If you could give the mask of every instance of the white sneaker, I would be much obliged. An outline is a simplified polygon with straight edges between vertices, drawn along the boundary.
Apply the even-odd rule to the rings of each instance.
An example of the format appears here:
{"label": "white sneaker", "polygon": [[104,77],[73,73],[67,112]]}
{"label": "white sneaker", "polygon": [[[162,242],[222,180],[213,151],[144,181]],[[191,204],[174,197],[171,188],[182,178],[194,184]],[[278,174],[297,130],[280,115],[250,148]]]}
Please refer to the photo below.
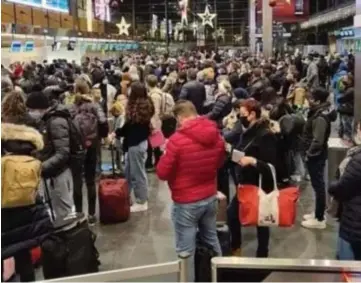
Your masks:
{"label": "white sneaker", "polygon": [[[306,213],[303,217],[304,220],[316,219],[315,213],[313,212],[313,213],[307,214]],[[326,214],[325,216],[324,214],[324,219],[327,220]]]}
{"label": "white sneaker", "polygon": [[131,206],[130,211],[133,212],[140,212],[147,211],[148,209],[148,202],[143,203],[145,204],[140,204],[136,203]]}
{"label": "white sneaker", "polygon": [[315,219],[315,213],[313,212],[314,213],[306,214],[304,215],[303,218],[305,220]]}
{"label": "white sneaker", "polygon": [[301,224],[304,228],[313,229],[326,229],[326,220],[320,221],[319,221],[316,219],[310,219],[302,222]]}

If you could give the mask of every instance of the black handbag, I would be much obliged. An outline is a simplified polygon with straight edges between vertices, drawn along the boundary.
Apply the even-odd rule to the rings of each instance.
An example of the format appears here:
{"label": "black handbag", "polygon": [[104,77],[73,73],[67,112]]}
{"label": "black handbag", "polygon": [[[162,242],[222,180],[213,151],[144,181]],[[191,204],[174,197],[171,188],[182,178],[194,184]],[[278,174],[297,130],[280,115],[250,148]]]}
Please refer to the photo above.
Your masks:
{"label": "black handbag", "polygon": [[100,263],[99,260],[99,254],[94,244],[96,239],[95,234],[90,230],[85,216],[82,214],[74,218],[57,220],[54,224],[55,231],[48,237],[44,241],[41,246],[44,278],[47,279],[51,279],[70,276],[98,272]]}

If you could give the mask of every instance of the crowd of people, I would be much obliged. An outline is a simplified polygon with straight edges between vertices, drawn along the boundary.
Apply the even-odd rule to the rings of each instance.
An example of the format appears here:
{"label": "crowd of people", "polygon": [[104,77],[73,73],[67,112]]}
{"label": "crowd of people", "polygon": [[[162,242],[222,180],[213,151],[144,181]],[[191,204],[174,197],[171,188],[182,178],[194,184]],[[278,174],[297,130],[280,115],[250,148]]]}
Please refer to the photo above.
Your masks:
{"label": "crowd of people", "polygon": [[[1,88],[2,112],[2,157],[15,153],[33,157],[41,162],[40,190],[50,197],[52,215],[48,214],[44,199],[39,197],[35,206],[19,208],[2,208],[2,258],[14,255],[23,281],[34,280],[34,271],[30,268],[29,249],[35,240],[46,236],[52,220],[66,217],[75,212],[83,212],[83,177],[87,188],[88,208],[88,220],[91,225],[96,223],[97,176],[102,169],[102,146],[113,146],[116,152],[116,170],[124,173],[133,197],[131,212],[136,213],[148,210],[148,174],[155,171],[160,180],[168,181],[173,202],[172,215],[176,240],[176,251],[179,256],[193,258],[196,246],[196,233],[221,256],[221,250],[216,231],[217,191],[222,192],[228,200],[227,221],[231,234],[232,255],[241,256],[241,224],[238,217],[239,204],[237,196],[230,195],[230,178],[237,187],[242,184],[258,184],[261,175],[262,189],[267,193],[275,187],[269,163],[276,168],[277,183],[280,188],[310,180],[315,194],[315,210],[304,216],[303,227],[311,229],[326,229],[326,190],[341,204],[339,212],[340,228],[337,254],[339,259],[361,260],[361,192],[358,187],[361,177],[361,123],[353,120],[354,94],[354,56],[309,54],[305,59],[300,54],[278,58],[256,58],[246,54],[236,54],[229,58],[228,53],[195,51],[181,54],[177,57],[139,53],[126,54],[117,59],[102,60],[85,58],[81,65],[62,59],[46,62],[13,63],[9,68],[2,66]],[[326,188],[324,175],[328,152],[328,142],[332,129],[331,123],[339,120],[338,135],[350,149],[337,181]],[[270,228],[257,226],[258,247],[256,257],[269,257]],[[164,145],[153,146],[150,140],[160,133],[164,136]],[[245,154],[235,162],[230,156],[231,149],[237,149]],[[189,281],[194,281],[194,271],[191,263]],[[84,136],[79,138],[78,124],[82,125]],[[38,227],[28,231],[29,222]]]}

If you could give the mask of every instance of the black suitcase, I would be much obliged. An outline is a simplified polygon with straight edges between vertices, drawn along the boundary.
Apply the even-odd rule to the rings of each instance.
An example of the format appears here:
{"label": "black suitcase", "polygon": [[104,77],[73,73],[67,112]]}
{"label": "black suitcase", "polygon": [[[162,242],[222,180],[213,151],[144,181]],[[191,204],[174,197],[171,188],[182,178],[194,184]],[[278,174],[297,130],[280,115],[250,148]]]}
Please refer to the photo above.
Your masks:
{"label": "black suitcase", "polygon": [[97,250],[94,244],[96,239],[95,234],[89,229],[86,217],[82,214],[76,214],[78,215],[65,219],[57,220],[54,224],[54,231],[49,237],[45,239],[41,246],[44,278],[47,279],[51,279],[70,276],[98,272],[100,263],[98,259],[99,255]]}
{"label": "black suitcase", "polygon": [[[208,245],[201,240],[197,232],[196,240],[195,263],[195,282],[211,282],[211,259],[217,255],[215,251]],[[217,223],[217,234],[220,244],[222,252],[222,256],[227,256],[231,255],[231,242],[230,233],[229,229],[227,225],[222,223]]]}

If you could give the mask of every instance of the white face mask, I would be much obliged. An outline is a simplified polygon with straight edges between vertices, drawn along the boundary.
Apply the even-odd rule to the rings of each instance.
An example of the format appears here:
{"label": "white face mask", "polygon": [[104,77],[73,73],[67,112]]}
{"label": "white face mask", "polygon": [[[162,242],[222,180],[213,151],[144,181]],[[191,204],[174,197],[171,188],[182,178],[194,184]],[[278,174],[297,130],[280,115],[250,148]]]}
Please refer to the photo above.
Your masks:
{"label": "white face mask", "polygon": [[37,121],[41,120],[42,116],[43,118],[43,113],[41,111],[37,110],[30,110],[29,113],[30,117],[35,120]]}

